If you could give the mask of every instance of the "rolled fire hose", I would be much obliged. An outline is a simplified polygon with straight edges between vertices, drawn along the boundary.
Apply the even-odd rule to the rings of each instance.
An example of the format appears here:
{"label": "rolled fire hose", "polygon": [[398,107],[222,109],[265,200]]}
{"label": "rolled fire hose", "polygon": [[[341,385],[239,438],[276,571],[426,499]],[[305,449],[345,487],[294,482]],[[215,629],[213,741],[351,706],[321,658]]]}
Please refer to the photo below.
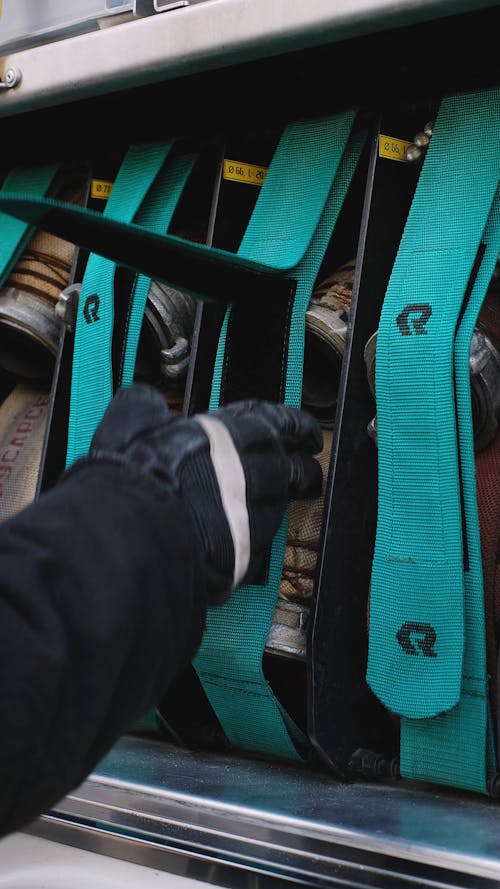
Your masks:
{"label": "rolled fire hose", "polygon": [[34,500],[37,483],[43,443],[49,408],[50,396],[48,392],[41,391],[22,383],[18,383],[0,406],[0,521],[6,520]]}
{"label": "rolled fire hose", "polygon": [[313,414],[324,428],[332,428],[334,419],[347,329],[348,314],[352,295],[355,262],[352,258],[333,272],[329,277],[318,284],[313,293],[306,314],[306,323],[303,384],[302,393],[302,406]]}
{"label": "rolled fire hose", "polygon": [[[55,306],[62,290],[69,284],[75,252],[75,245],[40,230],[32,237],[0,292],[0,368],[7,372],[15,380],[38,386],[50,386],[60,335],[60,322],[55,313]],[[77,204],[83,204],[85,188],[85,174],[78,170],[58,191],[62,198]]]}
{"label": "rolled fire hose", "polygon": [[[14,380],[37,386],[50,386],[60,336],[63,313],[56,310],[60,295],[69,286],[75,255],[75,244],[39,230],[29,242],[0,292],[0,368],[8,373]],[[153,281],[149,290],[137,360],[136,375],[138,379],[172,391],[172,402],[177,406],[189,363],[190,345],[194,324],[195,306],[193,298],[175,289]],[[87,173],[78,169],[58,191],[59,199],[79,205],[84,204]]]}
{"label": "rolled fire hose", "polygon": [[[0,407],[0,522],[16,513],[33,500],[35,495],[49,410],[50,387],[61,330],[61,313],[56,309],[61,293],[69,286],[75,257],[75,244],[39,230],[30,240],[0,292],[0,367],[13,387]],[[193,298],[153,281],[147,299],[144,328],[139,348],[137,378],[168,387],[169,391],[169,404],[174,407],[182,406],[182,386],[186,376],[195,311]],[[85,177],[81,171],[66,182],[59,192],[61,199],[83,205],[85,192]]]}
{"label": "rolled fire hose", "polygon": [[[10,391],[0,407],[0,521],[9,518],[31,502],[35,497],[50,401],[49,389],[59,340],[60,324],[55,313],[55,307],[60,293],[69,283],[75,252],[75,245],[40,231],[30,239],[0,292],[0,367]],[[65,199],[82,204],[84,195],[84,178],[81,172],[75,174],[61,173],[59,192]]]}
{"label": "rolled fire hose", "polygon": [[[0,407],[0,522],[34,499],[39,472],[50,401],[49,387],[41,389],[37,386],[50,382],[53,362],[57,347],[61,322],[55,310],[58,294],[57,284],[68,284],[62,273],[63,268],[69,276],[70,264],[63,265],[63,256],[69,257],[69,244],[47,235],[52,255],[45,265],[39,250],[35,256],[35,247],[40,247],[40,240],[36,237],[12,274],[10,279],[23,283],[23,288],[6,287],[0,294],[0,343],[2,338],[2,325],[6,324],[11,350],[5,353],[3,367],[15,380],[20,380]],[[152,281],[145,314],[145,323],[138,354],[138,379],[165,385],[167,402],[172,409],[181,409],[194,320],[194,301],[187,295]],[[26,279],[29,275],[37,284],[41,276],[49,292],[46,299],[27,290]],[[59,281],[56,272],[50,280],[48,272],[54,268],[59,270]],[[24,381],[34,379],[36,386]],[[56,247],[59,255],[54,257]]]}
{"label": "rolled fire hose", "polygon": [[306,656],[307,631],[324,505],[324,495],[332,445],[332,431],[347,329],[348,316],[352,295],[355,261],[350,259],[326,279],[319,283],[313,292],[306,314],[304,369],[302,392],[302,407],[316,416],[323,429],[323,448],[318,458],[323,471],[323,490],[320,497],[311,501],[294,501],[291,506],[282,574],[276,607],[266,646],[266,652],[303,661]]}

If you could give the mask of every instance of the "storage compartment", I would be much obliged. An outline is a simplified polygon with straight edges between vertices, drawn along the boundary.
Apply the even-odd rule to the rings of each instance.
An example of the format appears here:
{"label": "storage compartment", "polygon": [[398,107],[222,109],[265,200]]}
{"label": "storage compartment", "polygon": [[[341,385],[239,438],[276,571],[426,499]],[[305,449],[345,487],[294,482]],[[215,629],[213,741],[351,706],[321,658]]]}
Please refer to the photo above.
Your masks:
{"label": "storage compartment", "polygon": [[[378,505],[374,375],[374,336],[428,145],[417,138],[435,118],[444,93],[498,81],[486,52],[477,76],[468,56],[450,70],[441,65],[434,81],[426,70],[413,71],[410,60],[441,44],[447,22],[436,15],[436,23],[367,36],[363,35],[307,50],[300,43],[263,61],[175,78],[48,110],[52,124],[60,111],[68,134],[67,158],[83,164],[84,204],[102,212],[129,145],[174,137],[179,154],[197,154],[168,227],[168,234],[238,256],[282,136],[298,120],[315,124],[355,108],[353,133],[363,139],[335,220],[320,246],[304,312],[303,375],[293,398],[319,417],[325,436],[323,500],[313,515],[292,514],[283,542],[284,563],[263,615],[248,608],[232,641],[234,660],[259,662],[261,688],[273,707],[272,725],[294,726],[284,747],[275,746],[271,722],[252,725],[255,708],[230,700],[247,718],[234,725],[209,679],[210,644],[170,688],[157,708],[129,729],[88,780],[31,827],[30,833],[139,865],[219,886],[300,884],[314,886],[442,886],[492,889],[499,883],[498,803],[485,795],[399,778],[399,721],[385,709],[366,681],[370,588]],[[134,376],[158,386],[173,409],[189,414],[244,397],[284,398],[287,363],[297,265],[275,279],[285,286],[275,301],[260,302],[257,290],[228,314],[224,302],[196,302],[157,279],[150,285]],[[0,293],[1,393],[5,407],[16,385],[36,384],[49,405],[43,443],[38,444],[39,471],[30,497],[51,487],[65,463],[74,341],[70,303],[50,313],[51,329],[33,294],[19,298]],[[119,349],[137,273],[121,268],[115,278],[116,335],[113,345],[113,387],[120,383]],[[26,27],[40,42],[69,28],[93,27],[101,16],[129,10],[110,3],[59,26],[59,20]],[[486,11],[458,15],[447,24],[463,51],[480,20],[491,25],[495,16]],[[311,151],[297,203],[305,219],[319,157]],[[71,260],[68,281],[82,283],[90,250],[82,246]],[[23,114],[2,123],[26,156]],[[281,88],[301,68],[308,97]],[[260,650],[247,656],[251,628],[261,622]],[[44,161],[55,158],[61,146],[51,133],[42,151]],[[269,587],[271,552],[252,586]],[[256,75],[266,69],[269,91],[256,102]],[[390,78],[380,70],[390,44],[397,60]],[[280,180],[293,191],[295,168],[291,162]],[[485,406],[483,389],[476,387],[475,418]],[[291,200],[281,218],[283,229],[297,208]],[[338,85],[329,92],[317,89],[327,75]],[[498,314],[498,286],[492,281],[493,316]],[[6,148],[4,175],[15,153],[12,142]],[[1,22],[9,25],[9,0],[4,0]],[[144,113],[146,97],[154,102],[155,114]],[[237,673],[227,684],[247,681]],[[32,112],[39,124],[43,110]]]}

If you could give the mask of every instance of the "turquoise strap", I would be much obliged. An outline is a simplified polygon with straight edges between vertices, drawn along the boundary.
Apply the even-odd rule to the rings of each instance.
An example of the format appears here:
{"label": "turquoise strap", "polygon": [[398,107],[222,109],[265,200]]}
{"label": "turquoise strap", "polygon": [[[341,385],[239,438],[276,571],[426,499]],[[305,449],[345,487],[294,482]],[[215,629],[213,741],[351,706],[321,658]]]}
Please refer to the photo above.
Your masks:
{"label": "turquoise strap", "polygon": [[[0,212],[0,228],[2,235],[0,246],[0,283],[4,282],[18,259],[32,234],[32,226],[4,213]],[[52,164],[40,167],[12,170],[5,178],[0,194],[15,191],[22,192],[25,196],[37,197],[44,196],[51,185],[59,169],[59,164]]]}
{"label": "turquoise strap", "polygon": [[354,120],[355,112],[350,111],[332,118],[296,122],[286,128],[268,170],[250,221],[237,252],[237,258],[253,260],[283,271],[297,268],[308,250],[330,193],[331,186]]}
{"label": "turquoise strap", "polygon": [[[297,406],[301,403],[302,375],[306,310],[315,280],[358,160],[363,142],[361,137],[354,137],[345,150],[355,117],[353,110],[330,119],[295,123],[286,129],[274,156],[237,255],[285,268],[296,259],[299,265],[288,276],[298,283],[291,316],[288,355],[284,355],[285,369],[285,402]],[[266,585],[240,585],[225,605],[209,610],[205,635],[193,663],[209,700],[229,740],[239,748],[296,760],[302,758],[299,749],[306,740],[273,693],[263,673],[262,658],[273,617],[282,571],[288,521],[286,516],[273,542]],[[214,372],[210,408],[216,410],[221,398],[221,383],[226,350],[226,338],[231,309],[229,309],[222,329]]]}
{"label": "turquoise strap", "polygon": [[500,248],[500,191],[498,191],[485,231],[485,251],[478,274],[455,339],[455,367],[460,461],[467,546],[467,568],[464,572],[465,638],[463,675],[460,701],[452,710],[432,719],[420,720],[401,719],[401,774],[414,779],[435,780],[441,783],[486,793],[488,789],[488,779],[497,771],[488,694],[485,615],[483,604],[483,579],[475,475],[469,356],[472,333],[497,260]]}
{"label": "turquoise strap", "polygon": [[[196,154],[178,155],[159,175],[147,200],[137,215],[136,223],[153,232],[164,233],[168,229],[181,194],[194,165]],[[120,379],[120,385],[129,386],[133,380],[137,350],[147,298],[151,283],[151,277],[140,274],[135,285],[131,304]]]}
{"label": "turquoise strap", "polygon": [[[113,394],[111,350],[114,314],[113,308],[115,263],[100,255],[90,254],[83,278],[79,300],[75,335],[68,432],[67,466],[87,451],[93,434]],[[172,147],[170,142],[130,147],[122,163],[104,211],[105,216],[125,222],[132,222],[160,171]]]}
{"label": "turquoise strap", "polygon": [[[468,287],[497,188],[500,169],[500,91],[488,91],[451,97],[443,100],[388,287],[377,338],[376,380],[379,453],[379,509],[370,598],[370,624],[367,681],[386,707],[401,715],[402,773],[463,785],[464,780],[484,791],[484,762],[488,737],[484,623],[480,555],[477,563],[478,527],[472,516],[470,480],[472,452],[465,449],[466,437],[473,435],[462,412],[463,386],[455,391],[456,331],[467,315],[467,327],[459,331],[460,359],[468,380],[468,350],[465,346],[473,310],[465,305]],[[482,287],[488,274],[484,259],[474,288]],[[434,740],[422,747],[422,732]],[[461,741],[449,745],[457,730]]]}

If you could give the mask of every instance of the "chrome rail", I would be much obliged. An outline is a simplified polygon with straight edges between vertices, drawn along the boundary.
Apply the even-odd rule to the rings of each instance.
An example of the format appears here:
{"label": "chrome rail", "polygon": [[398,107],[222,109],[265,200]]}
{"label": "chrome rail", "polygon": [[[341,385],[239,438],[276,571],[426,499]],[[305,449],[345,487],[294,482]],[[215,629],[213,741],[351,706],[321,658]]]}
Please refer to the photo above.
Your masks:
{"label": "chrome rail", "polygon": [[130,736],[122,739],[88,780],[30,827],[30,833],[91,851],[224,886],[266,887],[287,882],[310,886],[381,887],[454,887],[491,889],[500,885],[500,805],[493,800],[397,781],[388,784],[339,782],[326,771],[212,754],[194,753],[163,743]]}

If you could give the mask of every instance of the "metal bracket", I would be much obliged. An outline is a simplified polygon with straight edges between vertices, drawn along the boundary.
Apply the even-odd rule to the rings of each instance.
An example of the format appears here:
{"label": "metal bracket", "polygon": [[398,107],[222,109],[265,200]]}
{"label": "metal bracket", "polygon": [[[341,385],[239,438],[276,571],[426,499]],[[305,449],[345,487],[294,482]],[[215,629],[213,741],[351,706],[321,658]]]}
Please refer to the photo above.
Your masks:
{"label": "metal bracket", "polygon": [[55,313],[58,319],[63,322],[68,330],[72,331],[75,329],[79,298],[81,289],[81,283],[74,283],[69,285],[61,292],[55,307]]}
{"label": "metal bracket", "polygon": [[136,17],[144,17],[153,15],[157,13],[168,11],[174,9],[181,8],[189,5],[189,0],[134,0],[134,5],[133,12]]}
{"label": "metal bracket", "polygon": [[189,0],[154,0],[154,6],[155,12],[159,13],[167,11],[185,7],[190,5]]}
{"label": "metal bracket", "polygon": [[145,17],[154,15],[155,11],[153,7],[153,3],[152,0],[134,0],[133,11],[134,16],[141,17]]}
{"label": "metal bracket", "polygon": [[11,67],[6,70],[3,80],[0,80],[0,90],[6,90],[11,89],[17,86],[20,82],[22,78],[21,72],[18,68]]}

